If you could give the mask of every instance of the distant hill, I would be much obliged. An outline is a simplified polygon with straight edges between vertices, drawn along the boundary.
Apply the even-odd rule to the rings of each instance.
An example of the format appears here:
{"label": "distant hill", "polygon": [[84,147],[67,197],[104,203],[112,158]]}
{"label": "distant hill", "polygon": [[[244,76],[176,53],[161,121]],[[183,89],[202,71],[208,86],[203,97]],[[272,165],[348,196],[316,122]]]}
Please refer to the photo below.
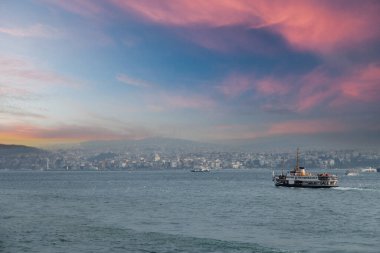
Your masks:
{"label": "distant hill", "polygon": [[44,150],[33,147],[21,145],[14,145],[0,144],[0,155],[12,155],[25,154],[40,153],[45,152]]}
{"label": "distant hill", "polygon": [[357,146],[350,144],[348,140],[352,141],[353,137],[348,134],[340,134],[339,136],[336,134],[309,134],[301,135],[296,135],[278,136],[258,138],[250,140],[234,140],[222,143],[234,149],[241,151],[256,152],[294,152],[298,147],[304,150],[329,150],[333,149],[337,150],[342,149],[349,149],[365,147],[369,149],[377,147],[373,141],[369,140],[363,144],[364,136],[361,140],[357,140],[357,143],[363,142]]}
{"label": "distant hill", "polygon": [[138,140],[97,141],[90,141],[79,144],[84,150],[95,150],[101,152],[127,152],[131,151],[140,152],[138,151],[147,152],[172,152],[176,153],[181,152],[201,152],[203,151],[210,152],[293,152],[298,147],[304,150],[327,149],[349,148],[351,147],[338,142],[334,145],[327,140],[335,137],[328,135],[318,135],[319,139],[312,135],[302,135],[300,136],[278,136],[262,138],[250,139],[222,140],[211,143],[193,141],[181,139],[157,137]]}
{"label": "distant hill", "polygon": [[[90,141],[84,142],[79,145],[83,150],[91,150],[101,152],[150,152],[172,152],[177,153],[196,152],[200,152],[204,151],[209,152],[294,152],[298,147],[304,150],[342,149],[355,148],[344,141],[351,138],[348,136],[340,139],[332,134],[317,135],[299,135],[279,136],[251,139],[219,140],[211,143],[172,138],[156,137],[137,140],[95,141]],[[330,142],[329,139],[334,139],[334,142]],[[368,147],[373,147],[373,145],[368,145]]]}
{"label": "distant hill", "polygon": [[222,145],[215,144],[205,143],[187,140],[182,139],[168,138],[157,137],[153,138],[148,138],[140,140],[128,140],[106,141],[91,141],[85,142],[80,145],[83,149],[99,150],[111,152],[126,151],[150,151],[155,152],[162,151],[173,152],[171,151],[183,152],[187,152],[207,150],[213,150],[217,149]]}

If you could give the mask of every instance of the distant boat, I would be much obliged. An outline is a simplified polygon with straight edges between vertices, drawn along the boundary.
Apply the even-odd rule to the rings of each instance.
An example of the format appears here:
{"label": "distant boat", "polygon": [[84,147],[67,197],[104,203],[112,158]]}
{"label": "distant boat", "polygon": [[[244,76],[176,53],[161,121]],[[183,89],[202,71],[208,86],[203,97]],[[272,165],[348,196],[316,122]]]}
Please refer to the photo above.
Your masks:
{"label": "distant boat", "polygon": [[371,167],[366,167],[368,168],[363,168],[362,167],[361,172],[369,173],[373,173],[378,171],[377,170]]}
{"label": "distant boat", "polygon": [[209,172],[210,170],[208,167],[204,166],[199,166],[194,168],[190,171],[193,172]]}
{"label": "distant boat", "polygon": [[352,170],[347,170],[345,174],[347,176],[358,176],[359,175],[359,171],[358,170],[354,170],[350,169]]}
{"label": "distant boat", "polygon": [[299,167],[299,149],[297,149],[296,162],[296,167],[290,171],[285,174],[283,172],[277,176],[273,171],[273,180],[276,186],[291,187],[314,188],[325,188],[338,187],[338,176],[326,173],[313,174],[306,171],[304,167]]}

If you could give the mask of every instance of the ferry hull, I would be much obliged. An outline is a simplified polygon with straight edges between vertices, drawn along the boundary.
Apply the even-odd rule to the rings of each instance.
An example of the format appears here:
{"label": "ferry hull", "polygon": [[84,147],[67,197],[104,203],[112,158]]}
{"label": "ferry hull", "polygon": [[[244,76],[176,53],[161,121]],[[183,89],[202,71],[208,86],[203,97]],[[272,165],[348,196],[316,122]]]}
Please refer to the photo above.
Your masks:
{"label": "ferry hull", "polygon": [[298,180],[293,177],[288,178],[287,176],[281,175],[282,176],[277,176],[273,178],[273,180],[275,184],[275,186],[290,187],[307,188],[327,188],[338,187],[338,184],[337,177],[333,176],[329,177],[324,176],[323,175],[322,180],[315,178],[315,179],[312,177],[307,179],[309,180],[303,180],[298,178]]}
{"label": "ferry hull", "polygon": [[275,186],[278,187],[285,187],[302,188],[331,188],[338,187],[338,185],[303,185],[287,184],[277,184],[276,182]]}

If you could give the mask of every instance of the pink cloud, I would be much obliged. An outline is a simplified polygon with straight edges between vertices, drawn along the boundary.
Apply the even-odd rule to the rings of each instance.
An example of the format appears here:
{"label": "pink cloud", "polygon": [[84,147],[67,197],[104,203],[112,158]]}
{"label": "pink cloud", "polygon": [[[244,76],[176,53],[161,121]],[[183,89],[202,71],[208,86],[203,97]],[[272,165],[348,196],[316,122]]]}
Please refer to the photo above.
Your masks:
{"label": "pink cloud", "polygon": [[245,75],[234,73],[230,75],[223,81],[222,85],[218,86],[217,88],[224,96],[232,98],[241,95],[241,94],[253,89],[252,81],[252,77]]}
{"label": "pink cloud", "polygon": [[353,100],[366,102],[370,102],[379,101],[380,87],[380,66],[372,64],[368,66],[354,71],[353,71],[352,75],[346,78],[343,78],[342,82],[340,86],[343,97]]}
{"label": "pink cloud", "polygon": [[[134,1],[110,0],[113,4],[128,12],[132,10],[149,21],[171,26],[189,27],[204,26],[212,27],[233,26],[240,25],[252,29],[267,29],[279,34],[289,42],[294,47],[303,50],[311,50],[321,52],[327,52],[345,46],[354,45],[380,36],[380,30],[376,24],[379,22],[378,14],[380,10],[380,6],[377,2],[371,1],[356,3],[348,3],[343,6],[337,6],[336,2],[322,1],[289,1],[285,2],[273,0],[274,1],[216,0],[203,1],[199,0],[183,1]],[[213,40],[202,38],[201,43],[213,48]]]}
{"label": "pink cloud", "polygon": [[354,46],[361,42],[375,38],[379,38],[380,30],[373,25],[379,22],[378,14],[380,9],[380,4],[370,1],[352,4],[348,3],[343,7],[332,2],[310,1],[295,1],[295,3],[290,3],[286,6],[279,4],[272,6],[265,6],[265,12],[266,20],[279,20],[278,24],[272,28],[280,34],[292,45],[297,48],[302,49],[313,50],[321,52],[328,52],[347,46]]}
{"label": "pink cloud", "polygon": [[298,94],[297,103],[294,105],[297,112],[306,112],[315,108],[315,107],[322,106],[327,110],[333,109],[348,108],[357,102],[364,104],[372,103],[378,101],[378,94],[380,94],[380,66],[373,64],[366,66],[356,66],[346,70],[341,76],[334,77],[327,73],[325,69],[320,68],[309,73],[302,78],[301,79],[300,87]]}
{"label": "pink cloud", "polygon": [[260,94],[265,95],[278,95],[283,96],[289,93],[291,88],[289,84],[285,81],[279,81],[272,77],[268,77],[257,81],[256,86],[255,84],[256,89]]}
{"label": "pink cloud", "polygon": [[96,0],[83,0],[63,1],[44,0],[44,2],[57,6],[69,12],[87,17],[96,18],[100,16],[105,16],[109,19],[113,17],[111,10],[116,8],[128,15],[133,12],[148,21],[164,25],[182,27],[191,29],[185,33],[189,39],[205,47],[220,50],[224,50],[235,47],[250,48],[259,47],[266,48],[257,41],[252,42],[252,38],[243,38],[243,36],[224,36],[219,33],[211,33],[203,32],[199,27],[214,28],[232,26],[241,26],[243,30],[248,29],[264,29],[280,35],[293,47],[300,50],[310,50],[322,53],[326,53],[343,48],[356,46],[363,42],[380,38],[379,18],[380,4],[376,1],[346,2],[326,1],[313,1],[291,0],[286,2],[275,0],[258,0],[254,1],[240,0],[210,0],[206,1],[198,0],[165,1],[133,0],[111,0],[107,2]]}
{"label": "pink cloud", "polygon": [[251,93],[251,98],[255,100],[264,111],[277,112],[293,112],[303,114],[307,114],[314,110],[318,109],[327,112],[333,109],[337,109],[348,108],[355,103],[367,104],[377,102],[380,91],[380,67],[376,64],[371,64],[367,66],[355,66],[348,69],[337,77],[327,69],[327,67],[319,67],[303,75],[290,75],[280,78],[272,75],[261,78],[257,78],[252,74],[244,74],[234,73],[226,77],[221,86],[217,86],[218,91],[228,98],[235,98],[247,93]]}
{"label": "pink cloud", "polygon": [[256,99],[261,99],[262,107],[266,111],[280,111],[284,110],[291,111],[298,113],[306,114],[318,108],[327,112],[332,109],[337,109],[348,108],[356,103],[366,104],[378,102],[378,94],[380,94],[380,69],[379,65],[373,64],[366,66],[355,66],[348,69],[339,76],[335,76],[328,71],[326,67],[319,67],[302,76],[290,76],[279,79],[272,76],[257,80],[251,79],[256,91],[259,95]]}
{"label": "pink cloud", "polygon": [[311,110],[330,99],[337,95],[338,90],[338,86],[334,77],[330,77],[323,68],[318,68],[301,77],[298,85],[297,96],[293,105],[295,111],[300,112],[306,112]]}
{"label": "pink cloud", "polygon": [[286,96],[291,91],[292,87],[289,78],[284,78],[281,80],[276,79],[274,76],[269,76],[262,78],[257,78],[252,74],[248,74],[232,73],[226,77],[221,86],[217,86],[217,89],[225,96],[231,98],[237,97],[243,94],[248,92],[255,91],[259,97],[273,96]]}

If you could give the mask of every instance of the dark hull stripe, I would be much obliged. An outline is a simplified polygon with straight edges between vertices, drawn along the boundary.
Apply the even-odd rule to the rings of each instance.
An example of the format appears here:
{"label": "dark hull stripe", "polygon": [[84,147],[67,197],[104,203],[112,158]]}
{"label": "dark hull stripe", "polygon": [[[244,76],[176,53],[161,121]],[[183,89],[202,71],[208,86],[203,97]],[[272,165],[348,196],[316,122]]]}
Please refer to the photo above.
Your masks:
{"label": "dark hull stripe", "polygon": [[310,185],[311,186],[307,185],[297,185],[281,184],[275,184],[276,187],[289,187],[306,188],[329,188],[338,187],[338,185],[312,185],[314,186]]}

